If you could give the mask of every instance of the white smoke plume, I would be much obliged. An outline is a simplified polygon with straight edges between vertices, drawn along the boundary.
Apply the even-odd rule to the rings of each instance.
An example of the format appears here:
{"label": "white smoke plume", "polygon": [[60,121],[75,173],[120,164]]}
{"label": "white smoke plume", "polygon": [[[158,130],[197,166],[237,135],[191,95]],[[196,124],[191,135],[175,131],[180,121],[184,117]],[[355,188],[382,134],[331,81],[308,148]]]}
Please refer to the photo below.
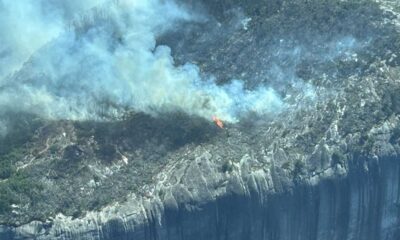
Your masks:
{"label": "white smoke plume", "polygon": [[88,0],[84,1],[76,0],[65,1],[49,0],[36,0],[38,1],[26,0],[13,1],[5,0],[0,0],[0,29],[2,32],[0,39],[0,80],[4,79],[8,74],[18,70],[27,59],[42,46],[54,38],[58,36],[61,32],[65,30],[65,24],[69,22],[76,17],[82,12],[86,11],[105,0]]}
{"label": "white smoke plume", "polygon": [[216,85],[213,79],[201,79],[199,68],[191,63],[176,67],[169,46],[156,46],[156,37],[174,27],[178,21],[196,21],[196,17],[172,1],[152,0],[140,0],[98,1],[55,1],[48,0],[34,1],[26,0],[14,1],[0,0],[0,28],[2,32],[0,51],[0,115],[9,110],[30,112],[50,119],[99,120],[106,116],[120,116],[127,110],[140,111],[155,115],[160,113],[179,111],[209,119],[215,115],[226,121],[237,122],[242,115],[251,112],[262,114],[275,112],[282,107],[281,100],[271,88],[262,87],[251,91],[245,90],[241,81],[233,80],[231,84],[223,86]]}

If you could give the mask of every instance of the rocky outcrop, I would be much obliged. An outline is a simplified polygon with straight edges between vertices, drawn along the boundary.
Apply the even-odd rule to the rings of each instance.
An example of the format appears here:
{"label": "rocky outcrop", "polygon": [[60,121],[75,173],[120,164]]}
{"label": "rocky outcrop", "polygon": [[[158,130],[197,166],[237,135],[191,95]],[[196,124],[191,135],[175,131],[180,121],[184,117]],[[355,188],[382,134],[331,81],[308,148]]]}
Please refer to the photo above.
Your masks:
{"label": "rocky outcrop", "polygon": [[[320,158],[321,166],[329,166],[304,175],[279,166],[261,167],[262,160],[247,154],[222,165],[218,164],[218,148],[199,146],[189,154],[193,159],[182,159],[167,165],[156,177],[157,184],[148,186],[146,196],[129,195],[127,202],[113,204],[97,212],[88,212],[85,217],[75,219],[60,215],[46,222],[35,222],[15,228],[2,226],[1,231],[1,239],[180,239],[301,239],[398,239],[400,231],[399,223],[400,213],[398,209],[400,198],[400,162],[398,156],[398,148],[387,140],[393,139],[391,126],[398,125],[386,123],[370,132],[372,138],[379,139],[374,145],[380,149],[380,156],[374,155],[367,157],[354,155],[345,165],[337,164],[334,154],[330,154],[328,150],[326,159]],[[286,156],[284,152],[279,151],[271,156],[264,155],[265,162],[277,163]]]}
{"label": "rocky outcrop", "polygon": [[[17,228],[1,227],[0,239],[180,239],[269,239],[363,239],[367,240],[386,239],[398,239],[400,232],[400,213],[398,209],[400,202],[400,163],[397,157],[387,157],[380,159],[357,159],[349,165],[349,171],[346,175],[338,176],[334,174],[313,184],[314,180],[309,179],[309,184],[294,184],[282,182],[282,173],[277,169],[270,172],[262,170],[249,171],[248,164],[252,159],[244,157],[231,173],[222,174],[216,173],[208,154],[204,154],[186,168],[180,179],[181,183],[169,186],[157,186],[153,193],[144,198],[131,197],[127,202],[107,207],[100,212],[90,212],[85,218],[73,219],[59,215],[49,223],[34,222]],[[336,171],[330,168],[324,174]],[[279,189],[286,184],[285,190]]]}
{"label": "rocky outcrop", "polygon": [[[238,124],[227,124],[223,132],[200,120],[185,116],[179,119],[175,116],[156,119],[138,114],[131,120],[121,123],[89,125],[66,122],[53,123],[51,130],[45,127],[37,132],[38,140],[31,145],[41,150],[39,155],[31,150],[27,163],[21,166],[30,170],[31,176],[44,184],[50,207],[56,208],[60,197],[83,200],[88,208],[77,214],[65,211],[44,219],[22,223],[13,220],[24,219],[18,211],[9,217],[12,224],[0,226],[0,239],[76,239],[195,240],[199,239],[260,240],[395,240],[400,238],[400,121],[399,96],[400,62],[398,54],[400,34],[395,2],[349,1],[250,1],[245,7],[242,1],[221,1],[217,3],[204,0],[202,7],[212,16],[209,21],[199,23],[191,28],[181,28],[158,38],[158,43],[170,45],[178,63],[195,61],[203,71],[217,76],[221,83],[237,77],[247,77],[249,88],[261,83],[271,83],[271,78],[278,77],[277,89],[285,100],[285,109],[276,116],[251,117]],[[110,198],[110,203],[98,210],[90,208],[93,197]],[[225,30],[226,36],[215,31],[215,25]],[[293,12],[293,6],[302,6],[302,12]],[[267,8],[258,9],[259,4],[266,3]],[[339,14],[326,16],[326,12]]]}

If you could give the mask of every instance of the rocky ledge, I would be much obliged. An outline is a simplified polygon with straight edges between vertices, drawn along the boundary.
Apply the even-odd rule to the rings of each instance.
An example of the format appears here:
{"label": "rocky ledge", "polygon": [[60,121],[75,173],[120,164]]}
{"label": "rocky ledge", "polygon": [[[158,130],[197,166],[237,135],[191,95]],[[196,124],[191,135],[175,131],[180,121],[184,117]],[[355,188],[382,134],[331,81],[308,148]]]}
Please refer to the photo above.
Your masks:
{"label": "rocky ledge", "polygon": [[399,4],[395,1],[272,1],[205,1],[198,2],[186,1],[187,8],[201,8],[207,20],[194,23],[182,23],[178,29],[158,37],[158,43],[170,46],[177,64],[194,61],[205,75],[213,75],[220,84],[235,78],[245,79],[249,89],[262,84],[272,85],[284,99],[285,109],[271,116],[250,116],[221,130],[205,120],[179,113],[175,113],[155,118],[144,114],[132,114],[119,121],[106,123],[38,120],[27,143],[22,144],[23,157],[18,155],[13,163],[15,174],[0,181],[3,186],[16,179],[27,179],[38,183],[29,196],[20,194],[21,201],[1,213],[0,239],[215,239],[322,240],[326,239],[371,240],[400,239],[400,53]]}

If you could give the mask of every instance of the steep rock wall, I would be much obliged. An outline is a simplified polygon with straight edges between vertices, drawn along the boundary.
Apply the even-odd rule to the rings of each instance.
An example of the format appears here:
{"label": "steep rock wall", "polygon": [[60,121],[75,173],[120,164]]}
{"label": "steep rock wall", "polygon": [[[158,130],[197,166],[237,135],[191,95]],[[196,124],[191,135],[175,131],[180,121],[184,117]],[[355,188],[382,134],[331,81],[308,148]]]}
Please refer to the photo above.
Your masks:
{"label": "steep rock wall", "polygon": [[400,167],[398,159],[386,159],[377,164],[377,162],[370,163],[366,172],[364,168],[354,165],[347,178],[325,180],[315,186],[297,186],[285,193],[268,195],[264,200],[257,192],[253,192],[248,196],[230,195],[201,207],[202,211],[188,211],[183,207],[178,211],[167,211],[165,226],[167,230],[167,236],[164,231],[151,233],[155,238],[145,238],[149,239],[215,239],[294,240],[311,240],[338,239],[359,240],[398,239],[400,231],[400,213],[398,208],[400,193]]}
{"label": "steep rock wall", "polygon": [[328,179],[323,180],[315,185],[307,184],[295,185],[280,193],[270,193],[260,192],[261,186],[257,183],[246,193],[238,191],[233,191],[213,201],[199,203],[188,201],[179,202],[178,191],[174,194],[177,203],[176,207],[164,201],[164,207],[160,202],[147,205],[137,214],[113,217],[101,224],[92,224],[87,221],[82,222],[79,229],[70,228],[66,226],[48,226],[37,223],[15,229],[7,228],[0,228],[0,239],[29,239],[35,236],[39,239],[118,239],[153,240],[157,239],[180,240],[225,239],[234,240],[238,239],[255,240],[323,240],[327,239],[348,240],[394,240],[400,238],[400,163],[398,158],[387,158],[378,162],[373,160],[367,162],[360,160],[352,162],[347,176]]}

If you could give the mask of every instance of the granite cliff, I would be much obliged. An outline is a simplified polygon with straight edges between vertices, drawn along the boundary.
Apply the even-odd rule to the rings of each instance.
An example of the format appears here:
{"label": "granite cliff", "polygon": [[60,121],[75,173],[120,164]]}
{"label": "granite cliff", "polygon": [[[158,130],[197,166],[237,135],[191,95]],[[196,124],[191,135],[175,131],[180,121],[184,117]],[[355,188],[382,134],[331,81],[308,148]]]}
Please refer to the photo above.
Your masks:
{"label": "granite cliff", "polygon": [[[10,118],[15,115],[14,128],[2,140],[2,158],[10,162],[9,173],[3,174],[1,183],[0,239],[145,239],[194,240],[198,239],[311,240],[395,240],[400,238],[400,8],[398,1],[313,0],[203,1],[177,1],[184,7],[199,14],[200,20],[193,22],[180,22],[175,28],[157,36],[157,44],[170,46],[176,66],[191,62],[198,66],[202,76],[212,77],[220,86],[235,79],[243,79],[249,91],[261,85],[272,86],[277,92],[285,105],[279,111],[266,115],[250,114],[220,130],[207,120],[180,111],[155,116],[133,111],[118,120],[102,122],[94,121],[49,120],[23,113],[9,113]],[[12,140],[23,135],[23,139]]]}

